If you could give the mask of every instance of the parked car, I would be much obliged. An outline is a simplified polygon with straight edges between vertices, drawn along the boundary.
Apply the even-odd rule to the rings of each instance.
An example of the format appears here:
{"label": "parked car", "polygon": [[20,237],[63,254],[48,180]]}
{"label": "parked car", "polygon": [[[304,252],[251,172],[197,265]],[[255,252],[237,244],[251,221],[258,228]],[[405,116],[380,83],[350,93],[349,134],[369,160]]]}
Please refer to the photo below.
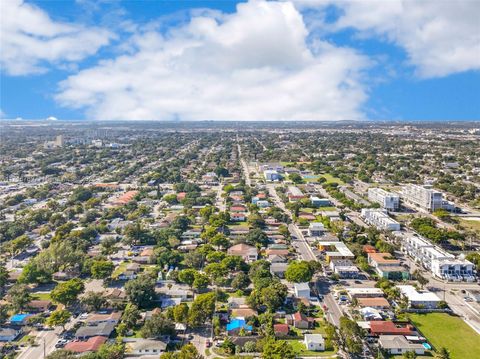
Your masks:
{"label": "parked car", "polygon": [[59,339],[55,345],[55,348],[63,348],[68,342],[68,340],[64,339]]}

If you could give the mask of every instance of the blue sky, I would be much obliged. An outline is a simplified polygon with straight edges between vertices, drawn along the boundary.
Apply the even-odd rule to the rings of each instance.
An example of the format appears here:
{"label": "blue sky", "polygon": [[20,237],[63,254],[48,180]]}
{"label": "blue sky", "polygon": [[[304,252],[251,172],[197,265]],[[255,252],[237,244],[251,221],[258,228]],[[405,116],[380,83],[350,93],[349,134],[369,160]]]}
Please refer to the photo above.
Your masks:
{"label": "blue sky", "polygon": [[167,120],[177,118],[188,120],[400,120],[480,120],[480,26],[475,16],[480,10],[477,2],[461,0],[447,2],[395,0],[389,2],[320,0],[285,2],[249,1],[239,5],[233,1],[35,1],[10,0],[2,2],[0,107],[3,118],[39,119],[54,116],[60,119],[139,120]]}

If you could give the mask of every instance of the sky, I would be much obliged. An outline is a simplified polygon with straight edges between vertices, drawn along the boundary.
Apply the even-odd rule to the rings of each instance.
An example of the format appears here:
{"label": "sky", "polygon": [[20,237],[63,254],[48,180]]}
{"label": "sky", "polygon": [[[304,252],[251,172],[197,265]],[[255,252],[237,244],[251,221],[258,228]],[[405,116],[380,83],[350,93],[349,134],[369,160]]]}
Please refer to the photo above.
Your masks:
{"label": "sky", "polygon": [[99,0],[1,0],[0,5],[0,118],[44,119],[51,116],[64,120],[314,120],[318,121],[365,120],[480,120],[480,0],[363,0],[223,1],[142,0],[131,1]]}

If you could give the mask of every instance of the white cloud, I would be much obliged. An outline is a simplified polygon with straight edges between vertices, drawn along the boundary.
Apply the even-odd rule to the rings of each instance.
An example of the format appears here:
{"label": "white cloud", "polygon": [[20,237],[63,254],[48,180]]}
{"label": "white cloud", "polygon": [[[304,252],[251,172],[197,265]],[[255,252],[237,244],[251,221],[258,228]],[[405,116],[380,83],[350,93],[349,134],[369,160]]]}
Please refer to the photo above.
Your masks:
{"label": "white cloud", "polygon": [[45,63],[51,63],[58,64],[80,60],[95,53],[101,46],[106,45],[113,36],[109,31],[98,28],[86,28],[80,25],[57,22],[53,21],[46,12],[33,5],[25,3],[21,0],[6,0],[0,2],[1,19],[0,24],[0,63],[4,71],[11,75],[23,75],[42,72],[46,70]]}
{"label": "white cloud", "polygon": [[361,82],[363,70],[370,65],[368,59],[347,48],[339,48],[320,40],[308,46],[306,40],[308,33],[300,14],[291,3],[253,1],[237,5],[237,12],[230,14],[199,12],[186,24],[162,34],[153,30],[138,35],[131,39],[135,50],[81,71],[62,82],[56,98],[62,105],[74,108],[86,108],[88,117],[107,120],[122,119],[142,120],[146,119],[223,120],[331,120],[360,119],[364,117],[361,108],[367,97],[366,90]]}
{"label": "white cloud", "polygon": [[480,69],[480,2],[475,0],[367,0],[363,1],[341,0],[302,0],[297,3],[298,7],[316,7],[322,10],[328,5],[334,4],[344,12],[329,29],[333,31],[346,28],[353,28],[360,31],[360,35],[376,37],[381,37],[404,48],[408,56],[409,63],[416,67],[418,75],[422,77],[439,77],[461,72]]}

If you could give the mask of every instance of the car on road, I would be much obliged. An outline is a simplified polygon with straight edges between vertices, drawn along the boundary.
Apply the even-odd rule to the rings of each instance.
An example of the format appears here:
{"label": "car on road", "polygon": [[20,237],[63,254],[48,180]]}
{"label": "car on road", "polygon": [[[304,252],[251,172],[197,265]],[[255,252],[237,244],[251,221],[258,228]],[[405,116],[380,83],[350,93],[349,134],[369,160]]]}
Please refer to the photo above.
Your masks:
{"label": "car on road", "polygon": [[84,320],[88,318],[88,313],[82,313],[79,317],[80,320]]}
{"label": "car on road", "polygon": [[206,340],[206,347],[209,348],[210,348],[212,344],[210,340]]}
{"label": "car on road", "polygon": [[187,338],[190,340],[194,339],[194,335],[193,334],[189,334]]}
{"label": "car on road", "polygon": [[55,345],[55,348],[63,348],[68,342],[68,340],[66,339],[59,339]]}

